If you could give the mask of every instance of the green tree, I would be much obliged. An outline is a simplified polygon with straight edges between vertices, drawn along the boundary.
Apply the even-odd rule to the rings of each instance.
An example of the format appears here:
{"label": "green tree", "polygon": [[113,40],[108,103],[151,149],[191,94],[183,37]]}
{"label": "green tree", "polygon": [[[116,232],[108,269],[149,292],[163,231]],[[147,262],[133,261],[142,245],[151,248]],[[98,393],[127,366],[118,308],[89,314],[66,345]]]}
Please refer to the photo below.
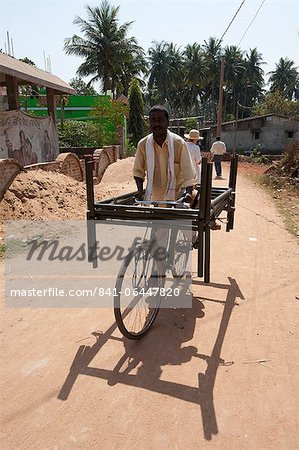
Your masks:
{"label": "green tree", "polygon": [[149,76],[148,81],[148,87],[150,98],[150,104],[159,103],[166,106],[171,110],[177,102],[177,97],[183,83],[183,60],[181,51],[174,44],[163,41],[160,42],[154,41],[148,51],[148,72]]}
{"label": "green tree", "polygon": [[277,63],[274,71],[269,72],[270,76],[269,78],[270,86],[270,92],[280,91],[284,97],[290,100],[294,98],[298,99],[299,85],[299,74],[297,69],[294,65],[293,61],[287,58],[280,58],[278,63]]}
{"label": "green tree", "polygon": [[245,66],[245,62],[243,58],[243,52],[236,46],[227,46],[224,50],[225,69],[224,70],[224,105],[223,118],[228,114],[236,115],[236,111],[237,101],[240,97],[244,90],[244,82]]}
{"label": "green tree", "polygon": [[210,37],[208,41],[204,41],[203,47],[207,73],[203,98],[205,114],[206,116],[211,118],[215,123],[217,119],[217,113],[219,90],[219,86],[220,70],[222,51],[221,46],[221,42],[214,37]]}
{"label": "green tree", "polygon": [[87,83],[86,83],[79,77],[74,77],[76,78],[72,78],[69,84],[76,90],[76,95],[96,95],[97,93],[95,89]]}
{"label": "green tree", "polygon": [[200,105],[199,103],[200,99],[203,95],[206,77],[207,75],[206,64],[203,50],[199,44],[193,43],[192,45],[188,44],[185,48],[183,53],[184,57],[184,83],[186,87],[185,94],[183,97],[186,115],[190,115],[193,113],[198,113]]}
{"label": "green tree", "polygon": [[299,101],[294,101],[286,99],[280,91],[275,91],[273,92],[268,92],[265,97],[264,101],[259,103],[254,109],[254,115],[278,114],[283,115],[289,117],[299,118]]}
{"label": "green tree", "polygon": [[63,123],[58,124],[58,128],[59,144],[60,147],[92,147],[96,146],[101,147],[102,143],[102,132],[101,127],[97,124],[93,123],[89,121],[84,122],[82,121],[68,120]]}
{"label": "green tree", "polygon": [[158,42],[154,41],[148,51],[148,59],[149,71],[148,88],[150,99],[152,99],[154,103],[158,103],[165,104],[167,95],[169,88],[169,83],[168,74],[169,70],[168,65],[169,65],[168,58],[168,44],[164,41]]}
{"label": "green tree", "polygon": [[192,129],[198,129],[198,123],[196,118],[194,117],[190,117],[185,120],[186,131],[190,132],[189,131]]}
{"label": "green tree", "polygon": [[33,61],[26,57],[22,58],[19,59],[19,60],[26,63],[27,64],[31,65],[32,66],[36,67],[36,65]]}
{"label": "green tree", "polygon": [[[26,111],[28,107],[27,102],[28,97],[35,98],[39,99],[39,88],[37,84],[27,84],[29,85],[24,85],[19,87],[19,90],[20,94],[25,96],[25,98],[24,107]],[[19,60],[34,67],[36,67],[36,65],[33,61],[26,57],[22,58],[19,59]]]}
{"label": "green tree", "polygon": [[120,25],[118,17],[119,11],[119,6],[116,7],[111,5],[108,0],[103,0],[99,7],[86,7],[88,17],[86,21],[77,15],[73,23],[79,26],[83,37],[76,35],[70,38],[66,39],[64,47],[67,54],[79,56],[84,58],[84,62],[78,67],[77,74],[80,76],[87,77],[92,76],[90,84],[96,81],[101,81],[105,94],[110,89],[115,97],[119,92],[119,86],[122,78],[126,78],[129,73],[132,78],[140,71],[144,57],[143,49],[138,45],[135,37],[128,37],[128,32],[132,22],[127,22]]}
{"label": "green tree", "polygon": [[136,146],[139,140],[145,135],[146,125],[144,117],[144,104],[141,90],[139,81],[135,78],[133,78],[130,84],[129,91],[129,110],[128,127],[128,131],[132,136],[132,143]]}
{"label": "green tree", "polygon": [[[103,145],[116,145],[118,140],[117,131],[118,127],[123,126],[125,118],[128,116],[128,109],[129,109],[127,105],[117,100],[111,100],[106,103],[100,102],[92,109],[91,114],[100,119],[99,125],[103,139]],[[112,125],[113,129],[107,132],[107,126],[108,124]]]}
{"label": "green tree", "polygon": [[[245,95],[241,99],[245,106],[249,107],[253,107],[256,103],[256,102],[261,100],[263,96],[264,77],[264,72],[261,65],[265,64],[262,59],[262,55],[258,52],[257,48],[248,50],[250,51],[246,53],[244,64],[245,62],[245,68],[244,79],[245,87],[242,91]],[[249,113],[248,110],[242,110],[242,117],[248,117]]]}

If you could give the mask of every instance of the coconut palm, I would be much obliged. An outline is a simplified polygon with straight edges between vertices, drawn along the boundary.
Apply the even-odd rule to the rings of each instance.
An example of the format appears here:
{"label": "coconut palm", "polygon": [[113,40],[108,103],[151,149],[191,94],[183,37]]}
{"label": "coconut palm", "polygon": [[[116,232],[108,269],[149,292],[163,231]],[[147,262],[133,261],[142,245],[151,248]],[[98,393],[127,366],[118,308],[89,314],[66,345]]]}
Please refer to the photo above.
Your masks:
{"label": "coconut palm", "polygon": [[193,45],[188,44],[185,49],[183,53],[184,57],[184,70],[185,94],[183,98],[185,104],[186,114],[198,113],[200,106],[199,100],[203,96],[203,92],[206,75],[206,65],[203,51],[200,45],[196,43],[191,44]]}
{"label": "coconut palm", "polygon": [[148,89],[150,94],[151,102],[158,102],[168,106],[171,110],[176,109],[176,105],[178,101],[178,96],[183,84],[183,62],[181,50],[172,43],[162,41],[160,42],[154,41],[148,51],[148,72],[149,76],[148,81]]}
{"label": "coconut palm", "polygon": [[224,50],[225,69],[224,70],[224,104],[225,102],[224,111],[224,118],[226,114],[235,115],[237,103],[237,100],[244,91],[244,85],[245,63],[243,57],[243,52],[236,46],[227,46]]}
{"label": "coconut palm", "polygon": [[148,63],[149,71],[148,88],[150,96],[155,99],[159,103],[165,103],[167,95],[168,77],[168,44],[164,41],[159,42],[153,41],[151,46],[148,50]]}
{"label": "coconut palm", "polygon": [[271,92],[275,91],[279,91],[287,98],[291,100],[295,97],[296,98],[298,93],[299,75],[298,71],[296,67],[294,67],[294,61],[287,58],[280,58],[278,63],[277,63],[274,71],[269,72],[270,76],[269,79]]}
{"label": "coconut palm", "polygon": [[216,123],[217,113],[217,104],[219,93],[219,87],[220,70],[222,51],[221,46],[221,42],[214,37],[210,37],[208,41],[204,41],[203,47],[207,69],[205,83],[205,94],[203,100],[205,104],[205,110],[209,109],[212,120]]}
{"label": "coconut palm", "polygon": [[120,81],[122,76],[131,77],[136,75],[141,69],[140,64],[144,57],[144,53],[141,47],[137,43],[136,37],[128,37],[128,32],[132,22],[127,22],[120,25],[118,20],[119,6],[112,6],[108,0],[103,0],[99,7],[86,6],[87,16],[87,21],[78,16],[74,19],[74,24],[78,25],[83,37],[76,35],[65,40],[64,48],[67,54],[79,56],[84,58],[84,62],[78,68],[77,73],[79,76],[86,77],[92,76],[89,84],[97,81],[101,82],[105,93],[110,89],[115,95],[117,88],[121,85],[123,89],[126,82]]}
{"label": "coconut palm", "polygon": [[[245,66],[244,80],[245,86],[243,91],[244,95],[241,100],[249,109],[254,106],[256,102],[261,100],[263,96],[264,72],[261,66],[266,63],[262,59],[262,55],[258,52],[257,48],[249,50],[246,54],[244,62]],[[248,117],[250,114],[250,109],[242,110],[242,117]]]}

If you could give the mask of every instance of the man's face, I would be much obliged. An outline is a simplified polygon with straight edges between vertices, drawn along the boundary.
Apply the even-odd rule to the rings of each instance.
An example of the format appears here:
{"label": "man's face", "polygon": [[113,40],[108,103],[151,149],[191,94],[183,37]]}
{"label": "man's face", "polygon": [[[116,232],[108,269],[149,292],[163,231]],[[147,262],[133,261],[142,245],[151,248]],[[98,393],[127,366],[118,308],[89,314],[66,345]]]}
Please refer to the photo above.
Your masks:
{"label": "man's face", "polygon": [[149,118],[150,130],[153,132],[154,138],[159,137],[164,137],[166,134],[169,123],[168,119],[163,111],[152,111]]}

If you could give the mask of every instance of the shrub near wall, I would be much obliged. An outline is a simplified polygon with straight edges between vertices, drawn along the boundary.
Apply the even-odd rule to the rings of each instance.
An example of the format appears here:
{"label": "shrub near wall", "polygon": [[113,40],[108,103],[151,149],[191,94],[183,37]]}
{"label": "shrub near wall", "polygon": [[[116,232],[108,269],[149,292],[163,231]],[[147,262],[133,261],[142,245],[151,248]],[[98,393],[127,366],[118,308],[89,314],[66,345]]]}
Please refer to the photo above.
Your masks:
{"label": "shrub near wall", "polygon": [[98,124],[90,122],[76,121],[68,120],[63,123],[58,125],[59,146],[67,148],[70,147],[101,147],[103,139],[101,128]]}

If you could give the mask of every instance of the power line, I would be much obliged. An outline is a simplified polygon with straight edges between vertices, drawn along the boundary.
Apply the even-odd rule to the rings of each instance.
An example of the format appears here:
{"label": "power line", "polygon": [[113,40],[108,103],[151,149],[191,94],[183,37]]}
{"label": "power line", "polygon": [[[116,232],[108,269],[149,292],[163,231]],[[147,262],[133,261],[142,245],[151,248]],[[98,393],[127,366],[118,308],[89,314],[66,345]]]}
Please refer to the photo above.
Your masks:
{"label": "power line", "polygon": [[220,39],[219,43],[222,42],[223,38],[230,27],[235,18],[239,12],[241,8],[245,2],[245,0],[243,0],[241,4],[231,20],[229,24],[223,34],[221,38]]}
{"label": "power line", "polygon": [[258,14],[261,8],[265,2],[267,0],[263,0],[259,7],[250,23],[244,33],[242,37],[237,46],[238,47],[245,36],[247,32],[251,26],[253,22]]}

